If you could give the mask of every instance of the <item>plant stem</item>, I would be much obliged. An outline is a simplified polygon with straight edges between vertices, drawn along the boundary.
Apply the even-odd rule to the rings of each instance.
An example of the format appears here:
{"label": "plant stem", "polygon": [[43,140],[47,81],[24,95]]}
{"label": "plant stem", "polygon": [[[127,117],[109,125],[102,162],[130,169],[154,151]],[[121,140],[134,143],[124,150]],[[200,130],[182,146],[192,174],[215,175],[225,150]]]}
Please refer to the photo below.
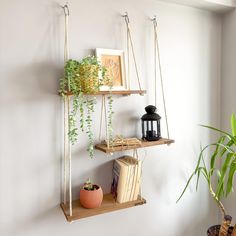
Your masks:
{"label": "plant stem", "polygon": [[225,209],[222,203],[218,198],[212,188],[211,184],[209,184],[209,188],[210,192],[214,199],[216,201],[220,208],[221,212],[223,216],[223,219],[226,214]]}

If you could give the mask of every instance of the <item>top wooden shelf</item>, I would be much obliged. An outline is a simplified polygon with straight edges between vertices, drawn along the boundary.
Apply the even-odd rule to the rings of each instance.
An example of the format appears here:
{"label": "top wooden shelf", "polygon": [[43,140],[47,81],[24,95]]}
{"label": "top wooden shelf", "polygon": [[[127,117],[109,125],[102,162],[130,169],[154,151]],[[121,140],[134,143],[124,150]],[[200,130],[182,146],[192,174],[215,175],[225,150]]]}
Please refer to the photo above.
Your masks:
{"label": "top wooden shelf", "polygon": [[[138,94],[142,95],[146,94],[146,90],[115,90],[109,91],[105,90],[107,91],[101,91],[91,94],[83,94],[86,95],[107,95],[111,94],[114,95],[125,95]],[[72,96],[74,95],[70,92],[68,92],[67,94],[68,96]]]}
{"label": "top wooden shelf", "polygon": [[142,148],[154,146],[167,144],[168,145],[175,142],[171,139],[162,138],[157,141],[148,141],[140,140],[141,142],[141,144],[137,145],[126,145],[113,147],[109,147],[109,148],[104,144],[99,144],[95,145],[95,149],[99,150],[106,153],[111,153],[118,152],[122,151],[135,149],[140,148]]}

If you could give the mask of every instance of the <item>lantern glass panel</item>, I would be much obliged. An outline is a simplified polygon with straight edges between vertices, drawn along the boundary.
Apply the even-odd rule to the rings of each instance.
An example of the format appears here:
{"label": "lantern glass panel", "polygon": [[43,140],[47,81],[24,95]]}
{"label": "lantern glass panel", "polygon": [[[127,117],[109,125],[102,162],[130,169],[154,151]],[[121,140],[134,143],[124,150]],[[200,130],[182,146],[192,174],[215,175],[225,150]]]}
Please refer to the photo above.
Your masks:
{"label": "lantern glass panel", "polygon": [[158,128],[157,122],[155,120],[153,123],[153,130],[157,130],[156,131],[158,130],[157,126]]}

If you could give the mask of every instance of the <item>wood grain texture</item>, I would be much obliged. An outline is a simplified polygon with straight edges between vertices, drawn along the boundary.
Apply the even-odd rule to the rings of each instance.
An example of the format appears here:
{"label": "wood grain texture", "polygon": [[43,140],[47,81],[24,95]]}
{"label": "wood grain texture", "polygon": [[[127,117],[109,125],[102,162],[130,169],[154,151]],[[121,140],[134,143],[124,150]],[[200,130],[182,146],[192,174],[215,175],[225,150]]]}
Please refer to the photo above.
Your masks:
{"label": "wood grain texture", "polygon": [[140,139],[141,143],[140,145],[133,145],[112,147],[108,148],[105,144],[99,144],[95,145],[95,149],[99,150],[106,153],[111,153],[118,152],[122,151],[135,149],[140,148],[150,147],[153,146],[169,144],[174,143],[174,140],[170,139],[162,138],[160,140],[156,141],[147,141],[141,140]]}
{"label": "wood grain texture", "polygon": [[75,199],[72,203],[73,214],[71,217],[69,214],[69,208],[68,204],[61,203],[61,207],[68,222],[70,222],[78,220],[82,218],[84,218],[97,215],[106,213],[119,210],[136,206],[145,204],[146,200],[140,197],[139,196],[138,200],[122,203],[121,204],[116,202],[111,194],[105,194],[103,200],[101,207],[93,209],[87,209],[81,206],[80,201]]}
{"label": "wood grain texture", "polygon": [[[142,95],[146,94],[146,90],[114,90],[110,91],[100,91],[93,94],[83,94],[86,95],[95,95],[93,96],[100,95],[110,95],[108,94],[117,95],[125,95],[138,94]],[[73,95],[70,91],[69,93],[68,91],[67,96],[73,96]]]}

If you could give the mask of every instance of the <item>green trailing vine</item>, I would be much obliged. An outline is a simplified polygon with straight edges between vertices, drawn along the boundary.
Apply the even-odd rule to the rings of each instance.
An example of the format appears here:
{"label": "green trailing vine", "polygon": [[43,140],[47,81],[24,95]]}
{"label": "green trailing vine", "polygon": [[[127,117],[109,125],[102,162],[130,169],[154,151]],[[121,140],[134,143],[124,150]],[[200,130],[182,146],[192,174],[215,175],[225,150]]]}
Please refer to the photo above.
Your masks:
{"label": "green trailing vine", "polygon": [[111,143],[111,147],[112,146],[114,138],[113,135],[113,113],[114,115],[113,106],[113,98],[111,94],[108,97],[108,140],[110,145]]}
{"label": "green trailing vine", "polygon": [[80,105],[80,99],[79,101],[78,96],[75,96],[73,100],[73,109],[69,115],[69,130],[68,135],[70,140],[73,146],[76,143],[78,135],[78,129],[76,123],[77,123],[77,119],[76,119]]}
{"label": "green trailing vine", "polygon": [[85,103],[84,98],[82,94],[80,94],[79,98],[80,102],[79,105],[80,121],[80,128],[83,133],[84,131],[85,116],[84,114],[84,105],[86,102]]}
{"label": "green trailing vine", "polygon": [[88,98],[86,102],[87,102],[87,117],[86,121],[87,125],[87,130],[86,132],[88,136],[89,142],[89,144],[87,150],[89,154],[90,157],[93,157],[94,151],[93,145],[94,141],[94,136],[92,130],[92,113],[94,112],[94,108],[95,100],[94,98]]}
{"label": "green trailing vine", "polygon": [[[94,112],[94,107],[96,103],[96,97],[85,97],[84,94],[93,94],[99,91],[100,86],[109,84],[110,91],[112,87],[111,80],[107,75],[107,70],[100,64],[95,56],[88,56],[79,61],[73,60],[71,59],[67,61],[64,67],[64,77],[60,81],[60,86],[59,93],[65,97],[68,93],[73,94],[73,106],[72,110],[69,115],[69,128],[68,135],[70,142],[74,145],[78,139],[79,129],[83,132],[86,131],[88,138],[88,145],[87,150],[91,159],[94,154],[94,136],[92,126],[92,116]],[[111,94],[108,97],[108,125],[109,139],[112,140],[113,134],[112,124],[113,110],[113,100]],[[79,119],[80,126],[77,128],[77,119]]]}

